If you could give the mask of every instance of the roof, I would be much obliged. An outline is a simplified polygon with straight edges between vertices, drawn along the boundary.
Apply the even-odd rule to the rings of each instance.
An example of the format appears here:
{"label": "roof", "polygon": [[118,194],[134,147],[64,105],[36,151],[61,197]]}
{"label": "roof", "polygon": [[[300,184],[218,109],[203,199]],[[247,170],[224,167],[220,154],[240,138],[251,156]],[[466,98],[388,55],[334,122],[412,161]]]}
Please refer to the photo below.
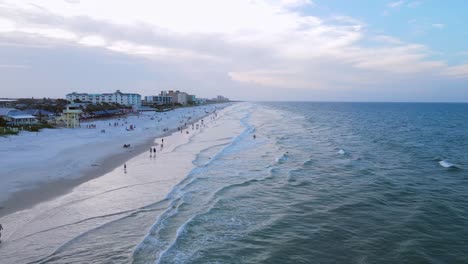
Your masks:
{"label": "roof", "polygon": [[33,115],[54,115],[55,113],[49,111],[38,109],[29,109],[22,111],[24,114]]}
{"label": "roof", "polygon": [[17,113],[21,113],[21,111],[17,109],[11,108],[0,108],[0,116],[7,116]]}
{"label": "roof", "polygon": [[10,116],[10,118],[15,119],[36,119],[36,117],[31,115],[13,115],[15,116]]}
{"label": "roof", "polygon": [[67,94],[66,96],[73,96],[71,95],[80,96],[87,96],[85,95],[92,96],[108,96],[116,94],[124,95],[137,96],[141,96],[140,94],[132,93],[123,93],[119,90],[115,91],[117,92],[111,93],[103,93],[97,94],[81,93],[77,93],[75,92]]}

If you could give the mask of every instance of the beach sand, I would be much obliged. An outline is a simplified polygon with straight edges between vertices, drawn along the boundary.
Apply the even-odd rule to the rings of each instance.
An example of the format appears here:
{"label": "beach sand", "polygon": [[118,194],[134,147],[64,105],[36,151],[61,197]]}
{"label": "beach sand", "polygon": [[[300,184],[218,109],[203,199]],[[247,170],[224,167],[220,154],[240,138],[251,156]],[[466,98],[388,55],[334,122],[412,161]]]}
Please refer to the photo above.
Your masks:
{"label": "beach sand", "polygon": [[[182,133],[176,131],[170,135],[164,137],[164,146],[161,150],[161,137],[151,141],[150,145],[148,141],[131,152],[121,153],[101,161],[102,165],[81,171],[88,176],[60,181],[52,181],[38,191],[20,192],[11,197],[17,197],[21,194],[29,196],[25,202],[18,200],[16,207],[20,209],[22,203],[30,205],[28,199],[49,200],[35,205],[31,208],[8,214],[0,218],[0,223],[4,225],[3,240],[0,249],[3,263],[21,263],[45,259],[52,254],[57,254],[67,246],[71,246],[86,235],[93,234],[101,228],[137,212],[150,205],[164,201],[174,187],[182,181],[195,166],[209,161],[210,156],[214,155],[231,142],[243,129],[238,117],[229,114],[233,108],[242,107],[242,103],[218,111],[217,118],[213,115],[202,118],[207,127],[201,128],[201,120],[197,122],[201,129],[192,130],[191,126]],[[161,211],[156,210],[149,215],[132,230],[133,240],[122,243],[131,247],[137,245]],[[158,148],[156,156],[150,157],[149,146]],[[126,163],[127,169],[123,168],[122,163]],[[119,233],[115,229],[112,234]],[[100,173],[105,175],[97,177]],[[165,210],[163,205],[160,210]],[[136,155],[129,159],[130,155]]]}
{"label": "beach sand", "polygon": [[[82,129],[47,129],[39,133],[24,132],[19,136],[0,138],[0,177],[2,184],[0,184],[0,217],[16,211],[28,208],[39,202],[44,201],[65,193],[75,186],[106,173],[130,158],[148,150],[147,146],[151,144],[154,138],[164,136],[178,130],[177,127],[197,121],[209,114],[228,105],[210,105],[198,107],[185,108],[163,113],[145,112],[140,115],[111,120],[97,120],[92,122],[82,123]],[[88,129],[84,127],[89,124],[96,125],[97,129]],[[136,126],[136,130],[130,131],[126,130],[131,124]],[[131,144],[131,148],[126,149],[122,148],[122,144]],[[108,125],[116,122],[120,124],[116,127]],[[101,134],[102,129],[107,131]],[[187,117],[192,117],[189,121]]]}

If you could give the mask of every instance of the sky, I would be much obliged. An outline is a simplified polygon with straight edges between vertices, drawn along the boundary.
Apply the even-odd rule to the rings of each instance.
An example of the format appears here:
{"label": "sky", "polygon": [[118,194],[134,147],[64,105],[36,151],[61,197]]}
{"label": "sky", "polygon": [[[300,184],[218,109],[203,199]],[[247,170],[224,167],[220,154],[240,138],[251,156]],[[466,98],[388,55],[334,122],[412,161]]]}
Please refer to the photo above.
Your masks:
{"label": "sky", "polygon": [[76,91],[92,93],[120,91],[139,93],[144,96],[157,94],[162,90],[179,90],[209,98],[221,95],[237,100],[266,101],[390,101],[413,102],[468,102],[468,1],[460,0],[443,1],[435,0],[169,0],[0,0],[0,98],[35,97],[63,98],[68,93]]}

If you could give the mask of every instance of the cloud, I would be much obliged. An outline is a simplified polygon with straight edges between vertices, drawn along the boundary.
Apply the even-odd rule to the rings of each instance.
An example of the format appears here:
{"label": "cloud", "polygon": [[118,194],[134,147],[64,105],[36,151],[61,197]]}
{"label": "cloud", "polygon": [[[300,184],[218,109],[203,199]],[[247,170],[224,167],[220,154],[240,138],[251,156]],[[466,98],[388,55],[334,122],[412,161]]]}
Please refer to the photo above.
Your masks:
{"label": "cloud", "polygon": [[407,5],[408,7],[413,8],[419,7],[422,3],[421,1],[412,1],[411,3],[410,1]]}
{"label": "cloud", "polygon": [[461,65],[449,67],[443,71],[443,74],[447,76],[459,78],[468,78],[468,64],[463,64]]}
{"label": "cloud", "polygon": [[[228,87],[272,87],[279,89],[333,90],[348,87],[377,86],[400,79],[405,81],[419,74],[441,75],[445,77],[459,76],[453,72],[464,71],[448,67],[444,61],[431,59],[432,51],[424,45],[408,43],[392,36],[382,34],[376,35],[368,31],[366,23],[349,16],[337,16],[321,17],[303,14],[296,8],[304,6],[314,6],[313,2],[305,0],[215,0],[183,1],[141,0],[137,4],[127,1],[105,0],[95,1],[31,0],[30,3],[11,0],[2,0],[0,4],[0,35],[2,43],[25,43],[32,46],[61,47],[72,52],[79,50],[80,54],[87,49],[106,55],[110,53],[128,57],[142,68],[147,69],[157,65],[158,70],[165,69],[159,65],[170,66],[175,83],[181,83],[185,77],[187,86]],[[404,5],[404,0],[388,4],[392,9]]]}
{"label": "cloud", "polygon": [[308,0],[281,0],[280,3],[281,6],[289,8],[295,8],[305,6],[313,6],[314,4],[312,1]]}
{"label": "cloud", "polygon": [[8,19],[0,18],[0,33],[5,32],[11,32],[15,31],[16,27],[14,22]]}
{"label": "cloud", "polygon": [[398,8],[404,4],[406,2],[402,0],[399,1],[391,2],[388,4],[388,7],[393,8]]}
{"label": "cloud", "polygon": [[433,26],[431,27],[439,29],[443,29],[447,26],[444,24],[440,23],[436,23],[431,25]]}
{"label": "cloud", "polygon": [[86,46],[101,47],[105,47],[107,46],[107,42],[103,37],[96,35],[89,35],[81,38],[78,42],[78,43]]}
{"label": "cloud", "polygon": [[397,38],[391,36],[385,35],[378,35],[373,38],[376,41],[385,43],[389,44],[393,44],[397,45],[404,44],[404,42]]}

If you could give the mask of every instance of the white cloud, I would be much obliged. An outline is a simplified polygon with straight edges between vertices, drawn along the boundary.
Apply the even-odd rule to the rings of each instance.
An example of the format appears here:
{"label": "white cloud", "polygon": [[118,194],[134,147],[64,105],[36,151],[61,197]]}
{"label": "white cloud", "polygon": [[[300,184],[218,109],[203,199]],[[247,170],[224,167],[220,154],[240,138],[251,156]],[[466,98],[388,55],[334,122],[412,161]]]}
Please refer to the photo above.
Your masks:
{"label": "white cloud", "polygon": [[406,2],[402,0],[398,0],[400,1],[390,2],[388,5],[388,7],[393,8],[397,8],[401,6]]}
{"label": "white cloud", "polygon": [[397,45],[404,44],[404,42],[397,38],[391,36],[385,35],[378,35],[373,38],[375,41],[382,42],[384,43]]}
{"label": "white cloud", "polygon": [[406,5],[411,8],[415,8],[421,5],[423,3],[420,1],[414,1],[410,2]]}
{"label": "white cloud", "polygon": [[[335,16],[324,18],[302,14],[296,11],[297,7],[314,4],[307,0],[208,0],[190,1],[140,0],[136,3],[122,0],[86,0],[74,1],[52,0],[30,0],[31,4],[14,0],[3,0],[0,4],[0,15],[6,16],[0,20],[0,32],[6,35],[17,33],[30,39],[45,38],[61,43],[72,43],[85,47],[93,47],[107,51],[176,64],[183,70],[222,72],[227,78],[236,82],[278,87],[296,87],[314,89],[321,87],[351,86],[359,84],[374,84],[391,80],[397,75],[406,76],[418,73],[434,74],[441,73],[445,76],[457,76],[465,69],[448,68],[443,61],[431,60],[431,51],[426,46],[408,43],[389,35],[374,35],[367,31],[367,24],[349,16]],[[392,8],[399,8],[406,1],[397,1],[387,4]],[[372,45],[363,45],[363,41],[370,41]]]}
{"label": "white cloud", "polygon": [[14,22],[8,19],[0,18],[0,33],[5,32],[12,32],[16,30],[16,27]]}
{"label": "white cloud", "polygon": [[107,46],[107,42],[103,37],[95,35],[89,35],[82,38],[78,41],[78,43],[86,46],[103,47]]}
{"label": "white cloud", "polygon": [[291,8],[295,8],[303,6],[314,5],[314,4],[312,1],[308,0],[280,0],[280,4],[285,7]]}
{"label": "white cloud", "polygon": [[432,27],[439,29],[441,29],[445,28],[446,25],[441,23],[434,23],[436,24],[432,24]]}
{"label": "white cloud", "polygon": [[48,38],[66,40],[70,41],[75,40],[77,39],[77,35],[74,33],[70,31],[58,28],[48,27],[18,27],[17,30],[18,32],[32,34],[32,35],[36,35]]}
{"label": "white cloud", "polygon": [[461,65],[449,67],[443,71],[443,74],[447,76],[459,78],[468,78],[468,64],[463,64]]}

